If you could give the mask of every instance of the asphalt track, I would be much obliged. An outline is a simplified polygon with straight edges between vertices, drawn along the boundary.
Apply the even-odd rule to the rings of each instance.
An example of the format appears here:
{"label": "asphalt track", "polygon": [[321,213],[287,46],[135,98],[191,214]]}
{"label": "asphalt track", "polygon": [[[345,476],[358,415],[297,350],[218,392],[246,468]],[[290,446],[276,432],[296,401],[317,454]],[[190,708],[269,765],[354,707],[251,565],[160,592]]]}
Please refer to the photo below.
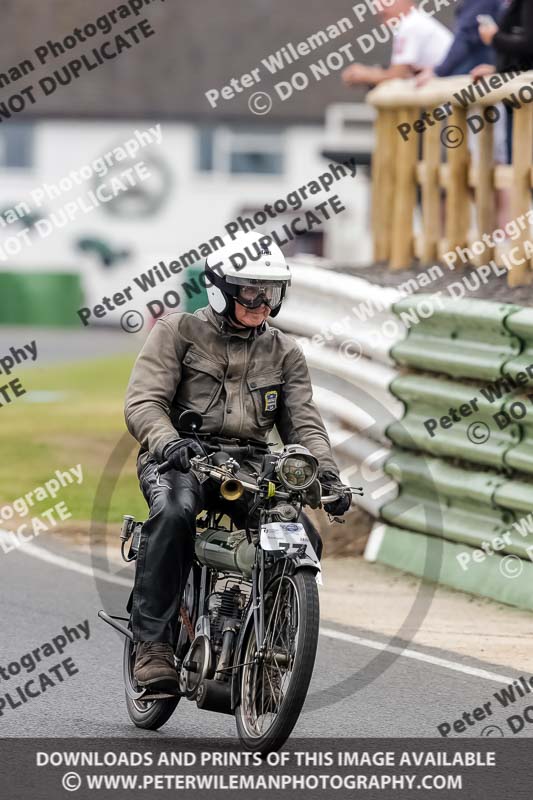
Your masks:
{"label": "asphalt track", "polygon": [[[16,687],[65,658],[71,657],[79,671],[13,710],[8,703],[0,717],[0,736],[144,737],[148,736],[235,737],[234,719],[197,709],[195,704],[182,700],[170,721],[157,734],[137,729],[130,722],[125,708],[121,671],[122,637],[97,618],[97,610],[105,604],[110,612],[122,614],[129,591],[125,575],[103,577],[108,566],[55,537],[44,535],[27,546],[7,553],[0,552],[0,595],[3,609],[0,630],[0,667],[4,667],[61,633],[63,625],[74,626],[88,618],[91,637],[69,643],[62,656],[52,656],[39,664],[36,671],[0,681],[0,698],[10,691],[16,696]],[[528,695],[513,705],[512,709],[501,709],[491,696],[519,675],[511,669],[464,658],[452,652],[408,646],[401,656],[402,646],[397,642],[392,645],[376,632],[359,628],[341,628],[324,622],[314,676],[304,711],[293,735],[301,737],[436,737],[438,724],[455,719],[492,699],[494,714],[484,721],[474,722],[462,736],[497,735],[486,726],[498,725],[506,737],[513,737],[504,719],[529,705]],[[532,726],[527,724],[520,735],[529,736]],[[384,669],[383,657],[390,662]]]}

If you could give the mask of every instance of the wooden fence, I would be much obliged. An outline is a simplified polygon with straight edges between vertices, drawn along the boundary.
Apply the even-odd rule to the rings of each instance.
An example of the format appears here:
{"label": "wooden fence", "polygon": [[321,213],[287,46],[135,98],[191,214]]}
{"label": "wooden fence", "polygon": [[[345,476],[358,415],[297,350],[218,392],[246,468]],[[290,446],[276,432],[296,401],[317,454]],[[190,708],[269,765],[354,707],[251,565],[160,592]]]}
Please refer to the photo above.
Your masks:
{"label": "wooden fence", "polygon": [[[372,165],[373,200],[372,206],[374,257],[377,262],[388,262],[391,269],[402,269],[410,266],[416,257],[424,264],[441,259],[446,252],[466,247],[499,228],[496,212],[496,190],[510,190],[509,219],[517,219],[530,211],[533,180],[533,72],[526,72],[506,82],[507,76],[487,76],[475,90],[470,76],[435,79],[417,90],[413,80],[393,80],[381,84],[367,95],[367,101],[377,108],[377,133]],[[510,286],[530,283],[533,279],[533,240],[528,222],[519,237],[512,241],[513,261],[508,277]],[[499,112],[505,121],[506,111],[502,106],[494,107],[505,99],[513,104],[512,164],[494,164],[494,119]],[[497,250],[487,246],[479,260],[484,263],[500,256]],[[417,214],[417,187],[421,187],[421,216]],[[461,90],[468,92],[461,103]],[[479,116],[467,122],[472,113]]]}

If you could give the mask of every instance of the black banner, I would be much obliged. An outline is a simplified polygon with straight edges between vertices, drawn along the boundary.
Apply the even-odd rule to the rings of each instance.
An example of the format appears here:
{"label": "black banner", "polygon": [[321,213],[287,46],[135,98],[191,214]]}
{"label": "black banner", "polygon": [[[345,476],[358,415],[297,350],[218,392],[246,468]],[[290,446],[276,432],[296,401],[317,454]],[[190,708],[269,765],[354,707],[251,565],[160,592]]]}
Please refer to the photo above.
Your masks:
{"label": "black banner", "polygon": [[531,798],[533,744],[525,739],[506,741],[500,738],[459,740],[395,739],[292,739],[281,752],[272,753],[265,758],[246,751],[233,739],[210,740],[162,738],[152,733],[140,738],[119,739],[67,738],[2,739],[0,777],[1,795],[12,800],[79,798],[160,798],[168,794],[188,799],[211,796],[218,798],[328,798],[419,798],[462,798],[466,800],[498,800]]}

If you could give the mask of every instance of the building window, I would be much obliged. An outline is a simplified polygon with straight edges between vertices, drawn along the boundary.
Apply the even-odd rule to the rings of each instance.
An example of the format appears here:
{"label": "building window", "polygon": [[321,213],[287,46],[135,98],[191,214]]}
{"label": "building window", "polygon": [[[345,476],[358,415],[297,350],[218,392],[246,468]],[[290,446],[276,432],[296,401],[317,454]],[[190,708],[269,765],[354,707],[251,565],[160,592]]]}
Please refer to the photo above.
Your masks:
{"label": "building window", "polygon": [[282,131],[262,132],[223,127],[216,128],[201,128],[198,133],[197,142],[197,163],[199,171],[239,175],[281,175],[284,170],[284,143]]}
{"label": "building window", "polygon": [[29,168],[33,166],[34,162],[34,126],[30,123],[9,123],[0,127],[0,167],[7,168]]}
{"label": "building window", "polygon": [[203,128],[198,131],[197,138],[197,158],[198,162],[197,166],[200,171],[213,171],[213,128]]}

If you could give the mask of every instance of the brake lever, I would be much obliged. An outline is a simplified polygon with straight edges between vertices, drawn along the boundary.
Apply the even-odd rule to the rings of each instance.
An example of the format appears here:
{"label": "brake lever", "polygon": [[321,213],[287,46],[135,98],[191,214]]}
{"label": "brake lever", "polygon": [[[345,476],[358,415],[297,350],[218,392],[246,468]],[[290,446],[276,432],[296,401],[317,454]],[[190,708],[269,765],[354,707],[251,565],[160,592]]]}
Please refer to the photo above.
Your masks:
{"label": "brake lever", "polygon": [[332,485],[329,486],[322,484],[322,490],[326,489],[329,493],[333,494],[336,492],[340,494],[347,494],[349,490],[352,495],[357,496],[364,496],[364,491],[363,487],[336,486]]}

